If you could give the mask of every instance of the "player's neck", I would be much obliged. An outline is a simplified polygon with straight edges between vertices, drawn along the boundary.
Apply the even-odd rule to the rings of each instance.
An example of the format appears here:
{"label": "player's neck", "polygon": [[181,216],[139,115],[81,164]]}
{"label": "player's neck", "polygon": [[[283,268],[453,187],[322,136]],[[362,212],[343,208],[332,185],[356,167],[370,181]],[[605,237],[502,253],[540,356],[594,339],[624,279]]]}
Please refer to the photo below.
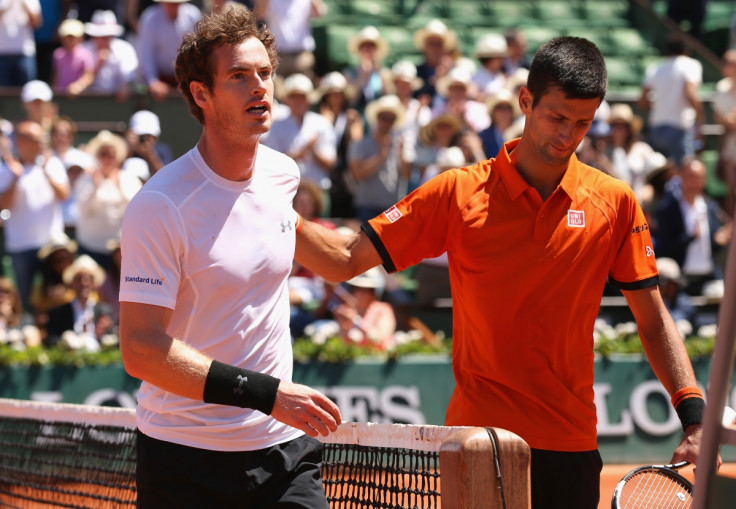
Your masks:
{"label": "player's neck", "polygon": [[521,143],[510,154],[512,163],[526,183],[535,189],[539,194],[544,202],[554,191],[561,181],[567,168],[567,165],[550,165],[537,156],[534,151],[525,150]]}
{"label": "player's neck", "polygon": [[225,137],[213,135],[204,129],[197,146],[202,157],[208,166],[221,177],[233,181],[244,181],[251,178],[258,147],[259,136],[244,137],[236,142]]}

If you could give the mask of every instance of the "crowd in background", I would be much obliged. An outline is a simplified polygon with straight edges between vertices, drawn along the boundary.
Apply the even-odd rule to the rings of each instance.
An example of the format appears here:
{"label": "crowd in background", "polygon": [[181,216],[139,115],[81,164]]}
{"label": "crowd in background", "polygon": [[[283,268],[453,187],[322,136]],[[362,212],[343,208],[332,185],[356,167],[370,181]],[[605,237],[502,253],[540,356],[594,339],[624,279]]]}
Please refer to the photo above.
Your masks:
{"label": "crowd in background", "polygon": [[[106,94],[123,101],[138,89],[159,101],[177,93],[172,64],[182,38],[208,10],[253,8],[275,34],[282,61],[277,74],[272,128],[260,142],[294,158],[303,178],[293,206],[304,217],[332,228],[356,228],[441,172],[494,158],[504,143],[520,135],[525,124],[516,97],[524,84],[531,57],[522,31],[490,32],[478,38],[471,53],[464,55],[455,30],[436,18],[412,33],[422,61],[402,59],[390,66],[384,63],[390,49],[378,26],[366,26],[349,38],[348,49],[354,58],[352,67],[317,76],[310,20],[325,14],[327,7],[319,0],[255,0],[245,3],[214,1],[198,6],[183,0],[101,0],[73,3],[44,0],[0,0],[0,86],[22,86],[23,118],[0,120],[0,197],[8,277],[0,278],[0,340],[95,349],[114,342],[118,315],[121,221],[126,204],[153,174],[176,156],[161,140],[161,121],[152,111],[140,110],[127,120],[126,132],[101,131],[83,145],[78,145],[75,119],[57,115],[53,95]],[[706,194],[707,167],[697,156],[703,146],[702,64],[689,56],[681,38],[673,37],[662,59],[648,67],[637,106],[649,116],[639,117],[628,103],[602,103],[577,158],[631,185],[646,212],[659,263],[663,295],[674,317],[699,322],[690,296],[721,296],[723,284],[723,249],[730,241],[736,189],[736,48],[724,53],[723,79],[717,84],[712,111],[725,132],[719,139],[718,171],[728,190],[721,201]],[[335,334],[350,342],[386,350],[393,345],[395,331],[406,325],[397,320],[396,306],[429,306],[450,296],[446,255],[420,263],[411,274],[412,285],[377,269],[339,285],[326,283],[296,264],[290,280],[293,336]]]}

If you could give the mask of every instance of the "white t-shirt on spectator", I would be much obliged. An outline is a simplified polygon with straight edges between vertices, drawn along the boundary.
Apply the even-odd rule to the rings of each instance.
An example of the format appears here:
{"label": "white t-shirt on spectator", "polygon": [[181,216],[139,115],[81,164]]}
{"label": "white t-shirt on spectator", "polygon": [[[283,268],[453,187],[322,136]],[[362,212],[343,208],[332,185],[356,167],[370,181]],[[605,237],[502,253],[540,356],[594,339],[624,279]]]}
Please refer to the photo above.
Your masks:
{"label": "white t-shirt on spectator", "polygon": [[693,83],[699,86],[702,82],[702,65],[698,60],[682,55],[671,57],[660,63],[654,63],[647,68],[644,81],[644,86],[651,89],[654,95],[649,117],[650,126],[668,125],[685,129],[693,127],[696,119],[696,112],[688,102],[685,95],[685,87],[687,83]]}

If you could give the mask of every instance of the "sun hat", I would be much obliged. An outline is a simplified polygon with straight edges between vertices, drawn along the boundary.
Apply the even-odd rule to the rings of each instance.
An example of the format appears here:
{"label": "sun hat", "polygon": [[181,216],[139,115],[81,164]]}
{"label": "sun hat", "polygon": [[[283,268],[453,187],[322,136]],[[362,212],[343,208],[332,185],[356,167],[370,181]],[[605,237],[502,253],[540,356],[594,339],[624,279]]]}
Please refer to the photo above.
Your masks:
{"label": "sun hat", "polygon": [[477,59],[490,58],[500,58],[506,56],[508,52],[507,42],[504,36],[494,33],[487,33],[477,40],[475,47],[475,55]]}
{"label": "sun hat", "polygon": [[685,282],[679,265],[674,259],[666,257],[660,257],[662,258],[657,258],[656,263],[658,274],[662,283],[671,281],[683,286]]}
{"label": "sun hat", "polygon": [[396,95],[388,94],[368,103],[365,109],[365,116],[370,126],[376,125],[377,119],[379,113],[387,111],[396,114],[396,120],[393,126],[394,129],[399,128],[404,125],[406,113],[404,106]]}
{"label": "sun hat", "polygon": [[279,88],[279,97],[281,101],[289,95],[296,93],[306,95],[307,99],[311,103],[316,99],[316,95],[313,83],[309,77],[301,73],[296,73],[290,75],[281,82]]}
{"label": "sun hat", "polygon": [[53,93],[48,84],[40,80],[31,80],[22,87],[21,94],[21,100],[25,103],[33,102],[35,100],[39,100],[43,102],[50,102],[53,98]]}
{"label": "sun hat", "polygon": [[106,146],[111,146],[114,148],[117,162],[121,163],[126,159],[128,152],[128,148],[126,142],[121,136],[114,134],[108,130],[102,130],[88,142],[85,149],[91,156],[96,157],[101,147]]}
{"label": "sun hat", "polygon": [[609,125],[619,122],[627,124],[633,133],[637,133],[641,130],[643,122],[641,118],[633,113],[632,107],[625,103],[616,103],[611,106],[610,113],[608,120]]}
{"label": "sun hat", "polygon": [[349,52],[355,55],[359,54],[359,49],[362,44],[368,42],[375,44],[377,49],[377,59],[383,59],[389,52],[389,47],[387,42],[380,34],[379,30],[375,26],[370,25],[363,27],[363,28],[349,39],[348,42],[347,48]]}
{"label": "sun hat", "polygon": [[68,285],[72,283],[75,278],[79,273],[84,272],[91,274],[94,280],[94,285],[98,287],[104,283],[106,275],[104,270],[89,255],[81,255],[76,258],[72,264],[63,271],[62,278],[63,282]]}
{"label": "sun hat", "polygon": [[76,19],[64,19],[60,24],[58,28],[58,35],[61,37],[68,36],[72,36],[80,38],[84,36],[84,23]]}
{"label": "sun hat", "polygon": [[63,232],[54,232],[47,243],[38,250],[38,258],[42,260],[46,258],[53,253],[60,250],[65,249],[71,253],[76,253],[78,247],[76,242],[72,240]]}
{"label": "sun hat", "polygon": [[413,35],[413,41],[416,47],[423,50],[427,38],[433,36],[440,37],[443,41],[443,48],[446,50],[451,50],[457,48],[458,44],[458,38],[456,33],[448,28],[445,23],[438,19],[432,19],[423,27],[415,31]]}
{"label": "sun hat", "polygon": [[320,80],[317,92],[320,98],[329,93],[336,92],[342,92],[346,97],[351,97],[353,91],[344,75],[338,71],[333,71],[324,75]]}
{"label": "sun hat", "polygon": [[385,286],[385,278],[378,267],[373,267],[367,271],[354,277],[346,282],[347,284],[355,287],[377,289],[383,289]]}
{"label": "sun hat", "polygon": [[454,115],[444,113],[437,116],[426,125],[421,128],[418,139],[420,143],[426,146],[430,146],[434,143],[436,127],[440,124],[448,124],[452,127],[455,137],[461,130],[463,125],[461,119]]}
{"label": "sun hat", "polygon": [[159,117],[153,112],[146,110],[141,110],[136,112],[130,117],[129,127],[137,136],[148,135],[152,135],[156,137],[160,136],[161,132]]}
{"label": "sun hat", "polygon": [[423,80],[417,76],[417,69],[414,63],[408,60],[398,60],[391,68],[391,74],[392,80],[401,80],[410,83],[413,90],[417,90],[423,86]]}
{"label": "sun hat", "polygon": [[124,33],[124,29],[117,21],[115,13],[111,10],[96,10],[93,14],[90,22],[85,23],[85,32],[92,37],[104,37],[111,36],[118,37]]}
{"label": "sun hat", "polygon": [[673,166],[672,162],[667,159],[664,155],[658,152],[654,152],[646,157],[643,172],[645,179],[649,181],[655,178],[655,177]]}
{"label": "sun hat", "polygon": [[449,87],[454,84],[460,84],[467,88],[471,87],[472,81],[472,74],[467,68],[460,66],[461,67],[455,66],[448,73],[437,80],[436,85],[437,93],[442,96],[446,96],[448,92]]}
{"label": "sun hat", "polygon": [[508,89],[502,88],[495,93],[487,97],[485,102],[490,115],[496,106],[502,103],[506,103],[511,106],[515,117],[521,113],[518,98],[510,91]]}
{"label": "sun hat", "polygon": [[460,147],[456,146],[452,146],[450,147],[446,147],[439,150],[437,155],[436,162],[437,166],[441,169],[458,168],[465,166],[467,163],[465,155]]}

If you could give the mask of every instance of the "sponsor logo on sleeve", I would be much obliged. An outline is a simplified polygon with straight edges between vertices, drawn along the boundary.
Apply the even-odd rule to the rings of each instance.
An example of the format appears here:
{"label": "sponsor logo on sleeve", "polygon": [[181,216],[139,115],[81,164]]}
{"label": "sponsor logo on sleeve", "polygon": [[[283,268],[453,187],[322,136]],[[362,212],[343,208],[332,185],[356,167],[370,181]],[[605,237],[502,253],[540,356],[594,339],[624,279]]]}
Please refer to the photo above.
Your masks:
{"label": "sponsor logo on sleeve", "polygon": [[150,277],[132,276],[124,276],[123,280],[127,283],[137,283],[158,286],[163,286],[165,278]]}
{"label": "sponsor logo on sleeve", "polygon": [[585,227],[585,215],[584,211],[581,211],[569,209],[567,217],[567,223],[568,227],[572,227],[581,228]]}
{"label": "sponsor logo on sleeve", "polygon": [[399,209],[395,206],[392,206],[384,212],[384,214],[388,220],[392,223],[393,223],[402,217],[403,215]]}
{"label": "sponsor logo on sleeve", "polygon": [[644,223],[644,224],[636,226],[633,227],[631,231],[632,235],[641,233],[649,230],[649,227],[647,223]]}
{"label": "sponsor logo on sleeve", "polygon": [[654,251],[652,247],[648,245],[644,247],[646,248],[645,249],[646,257],[648,258],[654,255]]}

